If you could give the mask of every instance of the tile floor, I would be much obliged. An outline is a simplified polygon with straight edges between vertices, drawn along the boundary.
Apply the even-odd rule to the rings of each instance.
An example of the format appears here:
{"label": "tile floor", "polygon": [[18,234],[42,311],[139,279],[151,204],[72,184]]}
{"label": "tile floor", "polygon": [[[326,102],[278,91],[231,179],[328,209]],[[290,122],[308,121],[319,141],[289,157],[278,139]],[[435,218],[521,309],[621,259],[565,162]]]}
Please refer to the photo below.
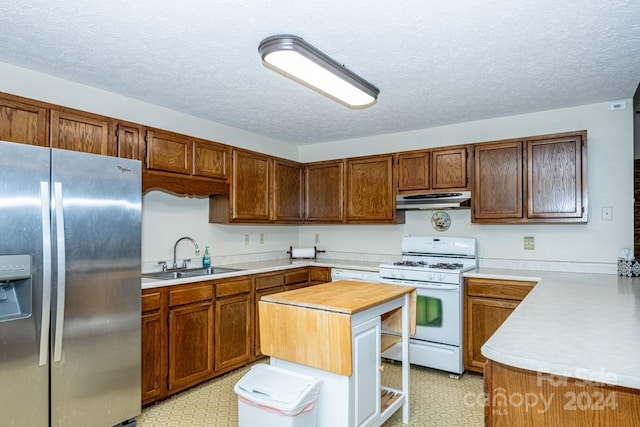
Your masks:
{"label": "tile floor", "polygon": [[[481,375],[466,373],[457,380],[451,379],[447,373],[421,367],[411,366],[411,426],[434,427],[483,427],[483,411],[482,400],[483,384]],[[232,388],[247,371],[249,366],[229,373],[186,391],[164,401],[143,409],[137,423],[138,427],[225,427],[238,425],[237,410],[237,397]],[[400,364],[386,363],[383,375],[383,384],[393,387],[399,387],[400,375]],[[401,411],[397,411],[383,426],[388,427],[403,426]],[[266,358],[255,363],[269,363]]]}

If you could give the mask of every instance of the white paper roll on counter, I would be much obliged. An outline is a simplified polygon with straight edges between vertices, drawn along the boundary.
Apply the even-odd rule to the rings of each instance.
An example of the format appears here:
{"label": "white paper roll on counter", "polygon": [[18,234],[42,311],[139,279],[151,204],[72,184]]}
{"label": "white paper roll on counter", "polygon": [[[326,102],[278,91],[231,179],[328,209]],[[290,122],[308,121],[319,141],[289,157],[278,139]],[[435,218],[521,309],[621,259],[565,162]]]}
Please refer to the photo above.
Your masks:
{"label": "white paper roll on counter", "polygon": [[315,258],[316,254],[314,246],[309,248],[292,248],[291,258]]}

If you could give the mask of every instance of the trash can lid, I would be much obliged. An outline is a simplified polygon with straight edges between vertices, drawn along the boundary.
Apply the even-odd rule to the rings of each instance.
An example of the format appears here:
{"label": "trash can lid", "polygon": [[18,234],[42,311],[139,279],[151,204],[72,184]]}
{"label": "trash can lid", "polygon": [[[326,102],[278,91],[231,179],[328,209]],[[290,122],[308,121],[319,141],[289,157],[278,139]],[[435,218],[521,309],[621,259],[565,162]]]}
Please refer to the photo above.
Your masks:
{"label": "trash can lid", "polygon": [[239,395],[251,401],[284,410],[291,410],[300,405],[304,405],[317,398],[321,381],[307,375],[264,364],[259,364],[252,367],[250,371],[242,377],[234,387],[234,391]]}

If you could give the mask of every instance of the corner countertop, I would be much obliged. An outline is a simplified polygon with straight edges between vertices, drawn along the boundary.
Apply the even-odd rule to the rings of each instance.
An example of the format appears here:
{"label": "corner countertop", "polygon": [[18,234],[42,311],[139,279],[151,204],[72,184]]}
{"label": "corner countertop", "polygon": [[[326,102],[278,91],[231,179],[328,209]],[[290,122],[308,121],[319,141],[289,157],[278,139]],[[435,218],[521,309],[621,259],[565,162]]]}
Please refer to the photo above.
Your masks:
{"label": "corner countertop", "polygon": [[206,276],[202,276],[168,280],[141,277],[141,288],[146,289],[174,285],[198,282],[208,280],[213,280],[241,276],[249,274],[256,274],[310,266],[351,269],[377,272],[379,269],[380,262],[358,261],[352,260],[330,259],[326,258],[318,259],[290,260],[288,258],[267,260],[234,264],[216,265],[216,267],[225,267],[239,269],[237,271]]}
{"label": "corner countertop", "polygon": [[464,277],[471,277],[535,281],[539,282],[503,324],[482,347],[482,354],[489,359],[511,366],[545,374],[572,377],[589,381],[640,389],[640,279],[606,274],[592,274],[479,268],[464,273]]}

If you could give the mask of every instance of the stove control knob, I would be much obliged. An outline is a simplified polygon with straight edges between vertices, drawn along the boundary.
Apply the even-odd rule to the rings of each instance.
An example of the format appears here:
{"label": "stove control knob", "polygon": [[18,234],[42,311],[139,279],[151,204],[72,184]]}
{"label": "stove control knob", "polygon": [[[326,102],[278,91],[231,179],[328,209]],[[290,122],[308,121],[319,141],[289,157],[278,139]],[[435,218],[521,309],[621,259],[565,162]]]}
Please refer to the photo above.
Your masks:
{"label": "stove control knob", "polygon": [[429,282],[430,281],[433,281],[434,279],[434,273],[430,272],[427,277],[428,277]]}
{"label": "stove control knob", "polygon": [[444,281],[444,273],[439,273],[438,275],[438,279],[440,282]]}

